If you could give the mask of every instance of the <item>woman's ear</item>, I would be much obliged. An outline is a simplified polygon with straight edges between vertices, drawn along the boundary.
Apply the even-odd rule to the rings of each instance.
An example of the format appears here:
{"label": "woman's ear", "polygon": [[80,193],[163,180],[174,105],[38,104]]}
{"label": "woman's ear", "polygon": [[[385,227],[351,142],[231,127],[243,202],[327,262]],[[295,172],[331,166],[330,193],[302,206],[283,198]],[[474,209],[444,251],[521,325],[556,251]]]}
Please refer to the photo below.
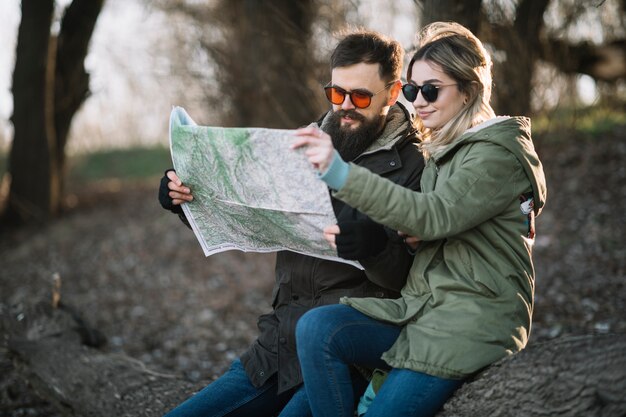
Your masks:
{"label": "woman's ear", "polygon": [[398,80],[394,82],[394,83],[390,88],[390,92],[389,99],[387,103],[387,105],[391,106],[391,105],[395,104],[398,99],[400,92],[401,92],[402,84],[400,80]]}
{"label": "woman's ear", "polygon": [[464,105],[468,104],[469,101],[474,97],[478,96],[480,88],[480,84],[476,81],[472,81],[469,85],[468,89],[469,90],[464,93],[464,102],[463,100]]}

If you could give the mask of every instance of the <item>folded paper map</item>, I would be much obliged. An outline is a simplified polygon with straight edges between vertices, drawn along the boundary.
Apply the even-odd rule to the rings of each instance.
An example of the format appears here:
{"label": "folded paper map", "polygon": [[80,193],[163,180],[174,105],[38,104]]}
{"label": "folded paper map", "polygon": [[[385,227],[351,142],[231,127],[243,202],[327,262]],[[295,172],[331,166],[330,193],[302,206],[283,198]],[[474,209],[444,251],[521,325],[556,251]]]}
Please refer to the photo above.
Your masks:
{"label": "folded paper map", "polygon": [[170,146],[174,168],[184,184],[192,190],[194,201],[181,205],[206,256],[231,249],[255,252],[269,252],[285,250],[356,264],[337,257],[336,251],[323,239],[322,228],[336,223],[328,189],[319,179],[301,150],[290,150],[289,145],[294,141],[293,130],[254,128],[232,128],[197,126],[182,107],[173,107],[170,118]]}

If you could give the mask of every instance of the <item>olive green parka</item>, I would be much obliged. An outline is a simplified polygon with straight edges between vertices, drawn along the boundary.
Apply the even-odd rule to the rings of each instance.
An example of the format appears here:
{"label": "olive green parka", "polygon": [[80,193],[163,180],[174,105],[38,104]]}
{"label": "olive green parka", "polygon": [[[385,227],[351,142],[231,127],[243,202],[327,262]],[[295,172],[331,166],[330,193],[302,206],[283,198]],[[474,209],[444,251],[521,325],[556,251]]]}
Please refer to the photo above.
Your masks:
{"label": "olive green parka", "polygon": [[374,318],[404,326],[395,344],[382,357],[391,367],[411,369],[444,378],[464,378],[499,359],[524,348],[529,337],[533,307],[534,277],[532,254],[534,239],[534,217],[540,213],[547,196],[544,173],[530,137],[530,119],[518,117],[498,117],[468,131],[441,152],[428,160],[421,181],[422,192],[410,191],[351,163],[346,183],[334,196],[370,216],[373,220],[422,239],[400,299],[353,298],[343,297],[341,301]]}

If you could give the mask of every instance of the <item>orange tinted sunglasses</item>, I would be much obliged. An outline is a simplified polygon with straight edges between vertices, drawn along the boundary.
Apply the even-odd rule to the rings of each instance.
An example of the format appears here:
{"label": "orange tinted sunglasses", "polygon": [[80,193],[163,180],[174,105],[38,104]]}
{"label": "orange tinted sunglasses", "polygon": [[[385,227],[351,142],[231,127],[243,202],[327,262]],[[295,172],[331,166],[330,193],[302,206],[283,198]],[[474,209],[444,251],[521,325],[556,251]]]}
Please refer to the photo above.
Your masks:
{"label": "orange tinted sunglasses", "polygon": [[350,97],[350,100],[355,107],[362,109],[370,106],[372,97],[387,89],[397,81],[393,81],[385,85],[385,87],[377,92],[373,93],[367,90],[360,89],[349,91],[337,86],[328,85],[324,87],[325,93],[328,100],[335,105],[342,105],[346,96]]}

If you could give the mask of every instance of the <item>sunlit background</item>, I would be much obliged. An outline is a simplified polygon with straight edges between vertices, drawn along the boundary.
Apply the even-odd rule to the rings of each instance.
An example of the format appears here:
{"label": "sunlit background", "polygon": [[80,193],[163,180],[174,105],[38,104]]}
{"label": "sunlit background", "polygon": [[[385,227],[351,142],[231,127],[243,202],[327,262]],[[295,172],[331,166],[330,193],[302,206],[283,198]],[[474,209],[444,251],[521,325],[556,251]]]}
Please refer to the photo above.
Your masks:
{"label": "sunlit background", "polygon": [[[198,120],[210,119],[210,109],[200,107],[197,96],[192,89],[204,88],[189,78],[187,85],[171,73],[178,38],[172,38],[174,32],[180,30],[180,25],[164,12],[141,0],[107,0],[98,20],[85,66],[91,77],[90,88],[92,93],[74,118],[67,148],[68,154],[111,148],[159,144],[167,144],[167,122],[172,104],[195,109],[194,117]],[[12,139],[12,129],[9,119],[12,112],[11,80],[14,62],[17,33],[20,20],[20,0],[3,0],[0,4],[0,15],[3,23],[0,27],[0,37],[2,44],[0,51],[0,151],[7,151]],[[361,1],[356,14],[366,26],[393,36],[408,48],[412,45],[418,21],[416,15],[400,11],[414,9],[412,0],[402,0],[391,3],[374,0]],[[61,11],[71,1],[57,0],[57,20],[61,15]],[[190,37],[195,28],[188,28]],[[176,29],[167,29],[176,24]]]}
{"label": "sunlit background", "polygon": [[[90,88],[92,93],[74,119],[67,147],[68,155],[101,149],[167,143],[166,132],[168,113],[172,105],[182,105],[191,110],[195,119],[219,125],[221,120],[212,117],[211,109],[202,102],[200,90],[208,87],[192,77],[182,77],[172,71],[179,65],[181,37],[193,37],[196,28],[183,25],[177,19],[145,0],[108,0],[99,18],[85,65],[91,76]],[[395,37],[408,49],[412,47],[419,24],[415,1],[407,0],[390,2],[378,0],[361,0],[347,18],[355,24],[361,24]],[[12,127],[9,119],[12,112],[11,80],[14,62],[17,31],[20,19],[20,0],[3,0],[0,4],[0,40],[0,152],[7,152],[12,138]],[[564,36],[575,39],[601,43],[603,39],[602,22],[615,20],[611,23],[619,28],[619,14],[607,3],[601,11],[592,6]],[[548,66],[539,66],[538,75],[537,93],[533,99],[533,108],[553,108],[563,101],[562,95],[571,85],[562,80],[555,82],[554,71]],[[592,104],[598,98],[595,82],[590,76],[580,75],[575,82],[577,98],[582,105]],[[556,27],[564,18],[562,11],[553,6],[546,14],[546,25]],[[57,5],[57,21],[69,0],[58,0]],[[507,11],[506,5],[514,2],[502,0],[497,2]],[[202,56],[196,56],[197,62],[202,72]],[[205,74],[210,74],[213,69],[205,68]],[[598,17],[598,12],[603,14],[602,21]]]}

